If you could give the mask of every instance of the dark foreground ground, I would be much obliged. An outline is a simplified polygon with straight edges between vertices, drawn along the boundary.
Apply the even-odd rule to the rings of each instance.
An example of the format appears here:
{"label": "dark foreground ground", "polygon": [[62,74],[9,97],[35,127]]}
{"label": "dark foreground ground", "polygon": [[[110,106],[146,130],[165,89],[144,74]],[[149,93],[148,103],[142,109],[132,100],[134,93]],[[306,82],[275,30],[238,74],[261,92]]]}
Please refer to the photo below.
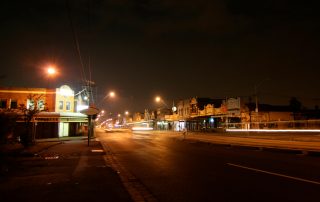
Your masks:
{"label": "dark foreground ground", "polygon": [[[35,154],[34,157],[31,152],[26,154],[20,153],[11,154],[6,156],[1,155],[0,192],[0,202],[23,201],[25,202],[30,201],[34,202],[39,201],[109,201],[131,201],[131,198],[125,190],[116,172],[106,165],[103,158],[104,152],[100,152],[101,146],[99,142],[92,142],[89,148],[87,142],[82,139],[77,141],[66,141]],[[94,153],[92,150],[98,150]]]}

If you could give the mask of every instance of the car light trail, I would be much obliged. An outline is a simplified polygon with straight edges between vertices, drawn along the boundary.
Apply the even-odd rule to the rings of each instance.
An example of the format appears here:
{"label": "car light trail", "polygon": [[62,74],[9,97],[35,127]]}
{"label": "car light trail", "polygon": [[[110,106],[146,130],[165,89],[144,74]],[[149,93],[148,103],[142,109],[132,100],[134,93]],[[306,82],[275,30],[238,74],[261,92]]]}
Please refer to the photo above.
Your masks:
{"label": "car light trail", "polygon": [[277,129],[279,130],[275,129],[226,129],[227,132],[320,132],[320,129]]}
{"label": "car light trail", "polygon": [[154,129],[151,127],[132,127],[132,130],[135,131],[140,131],[138,130],[143,131],[149,131]]}

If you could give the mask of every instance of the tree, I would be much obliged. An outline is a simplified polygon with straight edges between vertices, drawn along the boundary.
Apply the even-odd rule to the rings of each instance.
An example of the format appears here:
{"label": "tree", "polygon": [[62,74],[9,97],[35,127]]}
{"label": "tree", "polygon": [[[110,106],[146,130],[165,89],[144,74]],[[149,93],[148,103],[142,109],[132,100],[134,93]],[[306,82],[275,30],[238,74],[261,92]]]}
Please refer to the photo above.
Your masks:
{"label": "tree", "polygon": [[34,125],[35,121],[34,119],[36,115],[42,111],[47,111],[46,105],[43,100],[43,95],[33,94],[29,94],[27,100],[27,105],[21,104],[19,105],[19,109],[22,113],[24,124],[25,129],[20,138],[21,139],[21,143],[26,147],[31,145],[34,144],[35,137],[34,130]]}
{"label": "tree", "polygon": [[292,97],[289,102],[289,104],[291,111],[292,111],[294,120],[299,119],[299,113],[297,112],[300,112],[302,108],[302,104],[296,97]]}
{"label": "tree", "polygon": [[296,97],[292,97],[289,102],[290,110],[291,108],[292,112],[297,112],[301,111],[302,107],[302,104]]}

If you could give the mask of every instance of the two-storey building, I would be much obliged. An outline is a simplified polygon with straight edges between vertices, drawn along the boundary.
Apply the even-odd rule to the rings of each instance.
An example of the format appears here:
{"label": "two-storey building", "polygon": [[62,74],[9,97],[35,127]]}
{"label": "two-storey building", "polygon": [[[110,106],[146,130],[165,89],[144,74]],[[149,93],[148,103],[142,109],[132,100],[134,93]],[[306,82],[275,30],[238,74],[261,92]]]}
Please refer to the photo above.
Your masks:
{"label": "two-storey building", "polygon": [[[75,105],[74,92],[68,85],[64,85],[59,88],[54,89],[40,88],[28,88],[0,87],[0,110],[9,109],[18,113],[20,113],[19,108],[23,107],[27,109],[36,107],[40,112],[35,115],[32,121],[34,125],[34,134],[36,138],[62,137],[67,136],[79,135],[84,132],[85,127],[87,123],[87,116],[75,111]],[[19,129],[19,123],[17,129]]]}

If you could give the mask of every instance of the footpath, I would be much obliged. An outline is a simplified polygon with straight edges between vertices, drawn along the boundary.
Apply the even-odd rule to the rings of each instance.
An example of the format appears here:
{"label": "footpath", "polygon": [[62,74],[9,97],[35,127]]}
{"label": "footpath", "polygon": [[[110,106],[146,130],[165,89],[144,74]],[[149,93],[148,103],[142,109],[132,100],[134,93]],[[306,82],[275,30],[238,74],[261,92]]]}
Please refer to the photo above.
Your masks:
{"label": "footpath", "polygon": [[0,196],[2,202],[10,201],[33,201],[31,202],[44,201],[52,202],[61,201],[100,201],[133,201],[121,182],[118,175],[105,161],[105,153],[99,141],[90,141],[90,146],[87,145],[87,141],[80,138],[70,140],[50,142],[50,144],[42,142],[37,144],[33,148],[28,150],[27,155],[23,155],[5,156],[1,161],[6,163],[1,165],[2,172],[0,174]]}
{"label": "footpath", "polygon": [[237,132],[215,133],[188,132],[185,137],[184,137],[182,132],[162,131],[155,131],[154,133],[166,135],[170,137],[183,139],[191,141],[198,141],[216,144],[232,146],[250,147],[254,147],[260,149],[280,150],[287,151],[296,152],[300,152],[304,154],[316,155],[320,155],[320,133],[268,133],[246,132]]}

